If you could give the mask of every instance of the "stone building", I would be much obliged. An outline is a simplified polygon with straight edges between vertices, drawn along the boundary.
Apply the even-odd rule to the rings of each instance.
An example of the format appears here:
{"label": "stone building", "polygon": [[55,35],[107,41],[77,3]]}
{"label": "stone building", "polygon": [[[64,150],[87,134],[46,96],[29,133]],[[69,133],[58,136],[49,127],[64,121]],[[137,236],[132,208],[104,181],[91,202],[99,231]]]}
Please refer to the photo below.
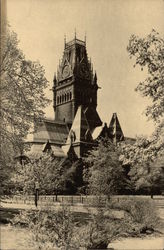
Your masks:
{"label": "stone building", "polygon": [[[97,92],[99,88],[97,80],[97,76],[93,69],[92,63],[88,59],[86,47],[86,42],[78,39],[76,37],[70,42],[65,41],[63,57],[58,67],[57,74],[55,74],[53,82],[53,104],[55,116],[55,120],[49,120],[45,119],[38,123],[36,131],[31,139],[27,141],[30,146],[30,151],[26,154],[38,154],[38,155],[47,150],[51,150],[56,157],[75,157],[79,158],[85,154],[92,146],[96,145],[96,140],[93,136],[95,129],[102,126],[102,122],[96,109],[97,107]],[[121,140],[124,140],[124,136],[116,113],[114,113],[109,125],[105,124],[97,138],[104,137],[108,137],[115,143]]]}

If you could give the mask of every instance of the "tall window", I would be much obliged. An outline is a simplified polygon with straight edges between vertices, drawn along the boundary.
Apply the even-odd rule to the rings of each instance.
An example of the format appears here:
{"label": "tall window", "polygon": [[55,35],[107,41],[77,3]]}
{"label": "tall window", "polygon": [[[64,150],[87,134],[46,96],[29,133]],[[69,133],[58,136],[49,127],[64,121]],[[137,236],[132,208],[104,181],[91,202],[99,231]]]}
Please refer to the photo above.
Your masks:
{"label": "tall window", "polygon": [[69,101],[69,93],[67,93],[67,101]]}
{"label": "tall window", "polygon": [[62,104],[64,101],[64,95],[62,95]]}
{"label": "tall window", "polygon": [[72,98],[72,93],[70,91],[70,101]]}

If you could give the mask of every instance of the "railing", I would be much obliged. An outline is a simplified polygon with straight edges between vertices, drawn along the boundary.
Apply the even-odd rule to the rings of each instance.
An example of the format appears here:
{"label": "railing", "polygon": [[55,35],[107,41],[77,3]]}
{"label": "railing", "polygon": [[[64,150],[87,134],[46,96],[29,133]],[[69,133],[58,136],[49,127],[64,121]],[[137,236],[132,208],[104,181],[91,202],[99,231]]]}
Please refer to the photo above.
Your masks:
{"label": "railing", "polygon": [[[89,205],[93,206],[97,204],[99,202],[102,206],[105,205],[108,200],[109,199],[105,196],[98,197],[96,196],[72,195],[74,196],[58,195],[59,196],[51,195],[40,195],[39,198],[39,204],[49,204],[51,205],[59,203],[62,204],[67,204],[74,205],[78,204]],[[23,196],[19,195],[16,195],[12,196],[2,196],[1,199],[2,200],[7,203],[24,204],[34,204],[34,195]],[[110,197],[111,200],[114,201],[124,200],[132,198],[135,199],[135,198],[146,199],[151,199],[151,196],[128,195],[115,195]],[[161,206],[164,207],[164,196],[154,196],[153,199],[157,205],[157,206]]]}

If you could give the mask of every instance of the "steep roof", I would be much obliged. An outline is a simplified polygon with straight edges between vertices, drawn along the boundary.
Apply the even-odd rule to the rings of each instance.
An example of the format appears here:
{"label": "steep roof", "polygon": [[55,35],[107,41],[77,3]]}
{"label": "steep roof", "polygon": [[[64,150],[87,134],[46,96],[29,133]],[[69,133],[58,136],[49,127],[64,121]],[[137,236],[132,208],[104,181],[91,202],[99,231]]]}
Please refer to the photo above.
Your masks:
{"label": "steep roof", "polygon": [[107,138],[111,139],[113,143],[118,143],[116,142],[123,141],[124,139],[124,135],[121,128],[116,112],[115,114],[114,112],[112,118],[108,127],[106,123],[105,122],[104,126],[98,136],[97,139],[102,138]]}
{"label": "steep roof", "polygon": [[67,124],[63,122],[54,121],[45,119],[41,122],[37,124],[36,132],[34,133],[33,137],[33,141],[36,142],[47,142],[48,139],[50,143],[63,144],[64,144],[67,138],[69,131]]}
{"label": "steep roof", "polygon": [[92,142],[93,140],[89,126],[87,119],[83,110],[82,106],[79,106],[79,107],[75,116],[72,126],[68,135],[66,143],[62,148],[66,155],[69,152],[71,145],[79,143],[86,143],[90,141]]}
{"label": "steep roof", "polygon": [[91,107],[87,107],[84,111],[86,118],[88,122],[90,128],[93,129],[91,128],[95,129],[95,127],[98,127],[102,125],[102,122],[95,108]]}
{"label": "steep roof", "polygon": [[124,139],[124,135],[121,128],[118,118],[116,113],[113,113],[113,115],[109,125],[109,132],[111,136],[111,138],[112,136],[114,140],[117,141],[119,140],[120,141]]}

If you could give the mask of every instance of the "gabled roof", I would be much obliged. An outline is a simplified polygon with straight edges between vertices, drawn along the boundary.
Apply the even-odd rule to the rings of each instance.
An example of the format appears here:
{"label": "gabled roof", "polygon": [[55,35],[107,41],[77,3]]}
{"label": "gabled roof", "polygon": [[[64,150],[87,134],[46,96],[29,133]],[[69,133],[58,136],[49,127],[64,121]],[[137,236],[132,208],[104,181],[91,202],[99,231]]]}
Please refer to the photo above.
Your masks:
{"label": "gabled roof", "polygon": [[109,125],[109,132],[111,137],[115,142],[124,140],[124,135],[121,128],[118,118],[116,113],[113,113],[113,115]]}
{"label": "gabled roof", "polygon": [[91,107],[87,107],[84,111],[85,115],[89,125],[90,129],[94,129],[93,130],[97,127],[101,126],[102,124],[102,122],[95,108]]}
{"label": "gabled roof", "polygon": [[61,147],[56,145],[50,144],[48,140],[47,143],[39,143],[37,142],[33,143],[28,151],[26,151],[25,155],[28,157],[34,156],[40,158],[43,153],[48,151],[52,152],[54,156],[59,157],[65,157],[65,155]]}
{"label": "gabled roof", "polygon": [[114,112],[112,118],[108,127],[106,123],[105,122],[104,126],[101,131],[97,138],[98,139],[103,138],[107,138],[111,139],[113,143],[117,143],[119,141],[123,141],[124,139],[124,135],[121,128],[116,112],[115,114]]}
{"label": "gabled roof", "polygon": [[66,143],[62,148],[66,155],[69,151],[72,144],[73,145],[79,143],[83,143],[92,142],[93,140],[89,126],[89,125],[84,112],[82,106],[79,106],[79,107],[75,116],[72,126],[68,135]]}
{"label": "gabled roof", "polygon": [[68,135],[69,131],[67,124],[63,122],[54,121],[45,119],[37,124],[37,128],[36,131],[33,136],[33,142],[47,142],[48,139],[50,143],[63,144],[65,143]]}

